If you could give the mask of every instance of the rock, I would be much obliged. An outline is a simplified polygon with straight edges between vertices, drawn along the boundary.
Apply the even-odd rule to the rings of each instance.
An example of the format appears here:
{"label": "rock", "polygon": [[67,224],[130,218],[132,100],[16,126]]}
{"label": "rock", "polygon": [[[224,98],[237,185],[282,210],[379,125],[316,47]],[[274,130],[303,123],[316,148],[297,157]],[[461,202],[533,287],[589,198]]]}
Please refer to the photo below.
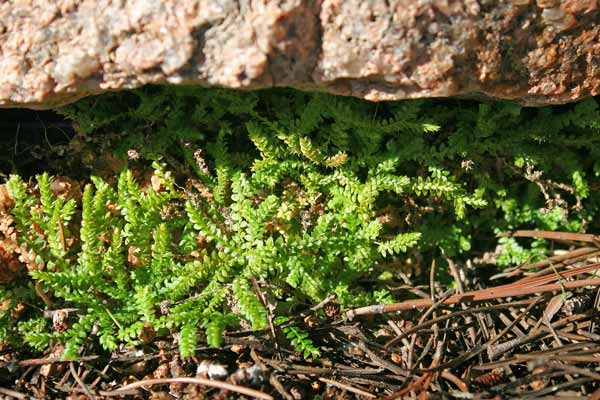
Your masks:
{"label": "rock", "polygon": [[375,101],[425,97],[461,96],[512,99],[528,106],[570,102],[598,94],[600,90],[600,21],[597,0],[369,0],[55,0],[14,0],[0,3],[0,107],[53,108],[94,93],[135,88],[145,84],[188,84],[245,89],[284,86],[355,96]]}

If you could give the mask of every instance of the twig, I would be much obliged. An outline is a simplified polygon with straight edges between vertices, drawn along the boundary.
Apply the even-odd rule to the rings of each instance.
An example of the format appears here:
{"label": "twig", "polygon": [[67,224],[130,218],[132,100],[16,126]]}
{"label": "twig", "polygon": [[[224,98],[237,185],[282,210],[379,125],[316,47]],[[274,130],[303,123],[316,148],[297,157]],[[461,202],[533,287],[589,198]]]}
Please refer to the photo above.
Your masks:
{"label": "twig", "polygon": [[453,383],[460,391],[465,392],[469,392],[469,389],[467,384],[462,380],[458,377],[447,370],[445,370],[440,373],[441,377]]}
{"label": "twig", "polygon": [[[433,336],[429,336],[427,341],[422,351],[420,356],[416,361],[412,363],[413,365],[410,375],[414,374],[416,370],[416,366],[420,365],[424,358],[428,356],[430,351],[433,346],[434,341],[434,337]],[[410,347],[409,350],[410,352]]]}
{"label": "twig", "polygon": [[534,299],[501,304],[458,311],[426,321],[421,324],[416,325],[412,328],[407,330],[400,335],[387,342],[384,347],[387,348],[395,344],[399,341],[404,339],[413,333],[432,325],[438,322],[467,314],[487,312],[492,312],[499,309],[511,307],[526,306],[538,300],[538,298],[534,298]]}
{"label": "twig", "polygon": [[[502,343],[497,346],[497,350],[493,349],[490,350],[491,354],[490,357],[499,355],[500,352],[504,352],[509,350],[517,346],[528,342],[537,338],[542,337],[547,334],[543,332],[539,333],[534,329],[534,331],[525,336],[512,341]],[[563,326],[581,319],[586,317],[586,315],[580,314],[576,316],[568,317],[564,318],[552,324],[553,328],[557,328]],[[535,327],[538,328],[541,324],[542,320],[539,320]],[[514,346],[510,347],[509,344],[510,343],[514,344]],[[521,317],[526,313],[524,313],[519,316]],[[541,327],[540,330],[544,330]]]}
{"label": "twig", "polygon": [[[431,265],[429,278],[430,286],[430,299],[432,303],[431,307],[425,312],[424,312],[419,320],[417,325],[421,324],[431,315],[433,315],[433,320],[436,320],[435,310],[441,306],[445,300],[450,297],[452,292],[448,291],[442,295],[442,297],[436,301],[434,289],[435,281],[435,270],[436,264],[434,258]],[[407,366],[409,369],[413,369],[413,361],[415,348],[417,337],[416,333],[411,336],[410,344],[408,349]],[[431,337],[422,353],[423,355],[429,353],[429,346],[431,346],[434,341]],[[437,323],[433,323],[434,333],[435,331],[434,337],[437,337]]]}
{"label": "twig", "polygon": [[559,361],[570,362],[596,363],[600,362],[600,357],[592,355],[586,356],[566,355],[543,357],[531,357],[525,354],[520,355],[515,355],[515,360],[537,360],[554,361],[561,362]]}
{"label": "twig", "polygon": [[[332,301],[337,299],[337,295],[336,294],[332,294],[327,297],[323,300],[314,306],[309,309],[313,313],[323,308]],[[301,312],[301,316],[306,316],[306,314]]]}
{"label": "twig", "polygon": [[432,301],[435,301],[435,281],[436,263],[435,258],[434,258],[431,263],[429,280],[430,288],[430,297]]}
{"label": "twig", "polygon": [[[600,287],[596,292],[596,294],[594,302],[594,309],[598,310],[600,307]],[[596,324],[596,319],[592,320],[592,321],[588,332],[592,335],[595,330]]]}
{"label": "twig", "polygon": [[434,373],[426,373],[425,375],[427,376],[422,386],[420,395],[419,396],[419,400],[426,400],[429,388],[430,387],[435,375]]}
{"label": "twig", "polygon": [[529,270],[542,268],[547,266],[552,263],[559,268],[570,265],[578,261],[585,260],[600,253],[596,247],[582,247],[568,252],[564,254],[556,255],[532,264],[526,263],[514,268],[505,270],[503,273],[496,274],[490,278],[492,280],[502,278],[511,277],[526,269]]}
{"label": "twig", "polygon": [[293,396],[287,392],[282,384],[278,379],[274,373],[272,373],[269,378],[269,382],[285,400],[294,400]]}
{"label": "twig", "polygon": [[[531,334],[529,335],[521,336],[498,344],[493,347],[489,346],[487,350],[488,350],[488,356],[490,360],[494,359],[498,356],[521,345],[530,341],[531,339]],[[517,322],[523,318],[524,314],[522,314],[509,325],[511,329],[515,327]],[[536,333],[543,321],[541,318],[535,325],[531,330]]]}
{"label": "twig", "polygon": [[552,326],[550,320],[544,316],[543,315],[542,319],[546,325],[548,329],[552,335],[556,343],[559,347],[562,346],[563,346],[563,342],[561,340],[559,336]]}
{"label": "twig", "polygon": [[540,238],[561,241],[574,241],[590,243],[596,243],[600,241],[600,237],[590,234],[585,234],[565,232],[546,231],[536,230],[519,230],[513,232],[505,233],[498,236],[503,237],[519,237]]}
{"label": "twig", "polygon": [[[495,390],[501,390],[505,395],[509,393],[515,394],[514,389],[518,389],[517,390],[519,394],[518,388],[528,384],[537,380],[546,379],[551,379],[557,377],[563,376],[565,374],[562,371],[546,370],[540,373],[532,374],[528,374],[510,381],[511,382],[503,383],[499,384],[494,387]],[[526,397],[523,395],[518,397],[521,398]]]}
{"label": "twig", "polygon": [[[512,322],[504,313],[500,312],[497,315],[498,319],[506,326],[511,325]],[[515,325],[512,330],[514,334],[518,337],[525,336],[525,333],[524,333]]]}
{"label": "twig", "polygon": [[565,382],[561,384],[553,385],[541,390],[529,393],[527,397],[523,396],[522,398],[534,398],[538,399],[542,396],[551,393],[560,391],[573,386],[581,386],[586,383],[591,382],[596,380],[594,379],[586,377],[584,378],[580,378]]}
{"label": "twig", "polygon": [[[52,356],[45,358],[39,358],[16,361],[0,362],[0,368],[5,367],[12,365],[17,365],[22,367],[37,366],[51,364],[63,363],[68,362],[58,358]],[[99,358],[99,356],[84,356],[86,357],[81,357],[76,360],[78,361],[89,361],[94,360]]]}
{"label": "twig", "polygon": [[[422,324],[426,319],[430,315],[449,298],[452,292],[448,290],[438,301],[434,302],[431,299],[432,304],[428,310],[424,313],[419,320],[418,325]],[[414,348],[416,344],[417,335],[415,333],[411,338],[408,354],[407,366],[410,370],[412,367],[412,361],[414,354]],[[435,314],[434,317],[435,320]]]}
{"label": "twig", "polygon": [[90,390],[80,377],[75,369],[73,362],[69,362],[69,366],[71,374],[75,380],[79,385],[83,391],[88,397],[89,399],[94,400],[95,400],[96,397],[92,394]]}
{"label": "twig", "polygon": [[488,356],[490,360],[494,360],[496,358],[500,355],[505,353],[517,347],[530,341],[532,337],[526,336],[521,336],[501,343],[493,347],[488,347]]}
{"label": "twig", "polygon": [[263,392],[241,386],[220,381],[201,378],[181,377],[176,378],[148,379],[129,384],[115,390],[101,393],[102,395],[107,397],[122,396],[127,391],[141,387],[175,383],[184,383],[208,386],[239,393],[248,396],[266,400],[274,400],[273,397]]}
{"label": "twig", "polygon": [[[457,290],[459,294],[463,294],[465,290],[460,274],[453,260],[444,254],[447,264],[448,262],[449,269],[455,281],[457,286]],[[477,342],[477,338],[475,330],[473,327],[469,327],[467,331],[471,340],[473,347]],[[465,315],[465,321],[468,326],[472,323],[472,319],[471,315]],[[467,308],[467,304],[462,304],[462,308],[465,309]],[[481,326],[482,325],[480,320],[479,322]]]}
{"label": "twig", "polygon": [[275,329],[273,321],[273,313],[271,308],[268,303],[255,278],[251,276],[251,281],[255,292],[267,312],[268,322],[274,345],[275,350],[279,355],[281,357],[279,346]]}
{"label": "twig", "polygon": [[27,399],[30,397],[24,394],[13,390],[0,387],[0,393],[4,395],[19,399]]}
{"label": "twig", "polygon": [[292,369],[286,370],[287,373],[297,375],[302,374],[311,375],[332,375],[337,372],[334,369],[330,368],[314,367],[306,365],[291,364]]}
{"label": "twig", "polygon": [[415,381],[407,387],[397,392],[392,395],[387,397],[385,400],[392,400],[400,398],[414,390],[415,390],[421,386],[427,377],[429,373],[425,373],[422,375]]}
{"label": "twig", "polygon": [[98,375],[96,379],[88,386],[92,388],[93,388],[100,382],[102,378],[108,378],[108,375],[107,377],[106,373],[111,366],[110,360],[101,371],[97,371],[98,373]]}
{"label": "twig", "polygon": [[367,355],[373,362],[379,366],[388,370],[397,375],[404,377],[408,377],[408,371],[380,357],[371,350],[366,345],[363,341],[359,341],[359,348],[364,351]]}
{"label": "twig", "polygon": [[52,309],[53,307],[54,309],[53,304],[49,297],[46,294],[41,287],[41,282],[38,280],[34,286],[35,291],[38,295],[41,298],[48,308]]}
{"label": "twig", "polygon": [[472,350],[457,357],[449,362],[448,362],[434,369],[438,370],[442,370],[450,368],[476,356],[487,350],[491,346],[495,343],[508,332],[513,328],[511,327],[515,325],[528,314],[531,309],[538,304],[540,298],[538,298],[536,302],[531,303],[513,322],[512,324],[506,327],[497,335],[489,340],[484,344],[475,348]]}
{"label": "twig", "polygon": [[357,388],[350,385],[335,381],[330,379],[320,377],[318,380],[325,383],[356,394],[367,397],[372,398],[377,398],[377,396],[363,390]]}
{"label": "twig", "polygon": [[[538,269],[543,267],[547,267],[535,272],[530,274],[521,279],[520,281],[526,281],[541,276],[548,274],[554,271],[554,269],[562,269],[578,262],[584,261],[600,254],[599,250],[595,249],[596,251],[577,256],[572,256],[566,259],[562,262],[555,263],[553,258],[539,262],[530,266],[529,269]],[[558,259],[558,255],[556,258]]]}
{"label": "twig", "polygon": [[600,400],[600,388],[599,388],[590,395],[590,397],[588,397],[588,400]]}
{"label": "twig", "polygon": [[[439,366],[442,354],[444,350],[445,346],[445,334],[443,340],[438,340],[436,344],[436,350],[434,354],[433,359],[429,367],[430,369],[434,369]],[[421,391],[419,398],[421,400],[426,400],[428,391],[432,383],[433,379],[437,377],[437,372],[427,372],[428,376],[423,385]],[[433,326],[437,328],[437,324]]]}
{"label": "twig", "polygon": [[[553,355],[558,353],[561,354],[566,354],[564,353],[570,351],[572,352],[567,354],[592,354],[600,352],[600,347],[594,347],[595,343],[590,341],[585,342],[579,342],[567,344],[561,347],[553,348],[545,350],[534,352],[530,352],[526,355],[533,356],[537,356],[541,357]],[[576,351],[581,349],[585,349],[582,351]]]}
{"label": "twig", "polygon": [[[442,303],[446,305],[467,302],[474,302],[532,294],[558,291],[563,288],[570,289],[588,286],[600,286],[600,278],[595,279],[585,279],[567,282],[560,284],[550,284],[535,286],[523,285],[516,287],[507,288],[502,285],[496,288],[467,292],[463,294],[455,295],[448,298]],[[354,317],[364,315],[369,315],[386,313],[431,307],[432,303],[431,299],[420,299],[416,300],[411,300],[399,303],[385,304],[358,308],[348,311],[347,315]],[[589,270],[598,269],[599,265],[595,265]]]}

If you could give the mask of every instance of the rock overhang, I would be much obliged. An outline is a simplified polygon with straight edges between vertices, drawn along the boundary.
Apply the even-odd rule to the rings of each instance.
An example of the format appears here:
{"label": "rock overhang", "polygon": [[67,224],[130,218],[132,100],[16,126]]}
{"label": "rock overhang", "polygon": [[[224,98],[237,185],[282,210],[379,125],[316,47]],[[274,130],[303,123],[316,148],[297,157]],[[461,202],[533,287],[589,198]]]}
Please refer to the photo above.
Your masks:
{"label": "rock overhang", "polygon": [[496,99],[508,99],[533,106],[571,102],[598,94],[600,90],[600,22],[597,0],[522,0],[502,1],[480,0],[371,0],[61,0],[50,2],[43,0],[22,0],[0,3],[0,107],[55,108],[92,94],[136,88],[146,84],[191,85],[252,89],[283,86],[359,97],[373,101],[396,100],[426,97],[457,97],[484,96]]}

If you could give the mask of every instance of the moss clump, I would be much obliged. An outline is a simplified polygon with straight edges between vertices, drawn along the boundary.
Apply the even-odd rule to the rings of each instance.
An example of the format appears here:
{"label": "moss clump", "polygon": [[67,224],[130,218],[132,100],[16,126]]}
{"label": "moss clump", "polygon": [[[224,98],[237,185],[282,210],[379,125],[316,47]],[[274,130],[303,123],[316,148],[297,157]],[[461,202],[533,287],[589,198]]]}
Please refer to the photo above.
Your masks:
{"label": "moss clump", "polygon": [[[395,300],[385,286],[412,257],[461,256],[495,248],[497,232],[521,227],[580,231],[588,229],[598,206],[597,184],[600,114],[595,100],[569,106],[527,110],[510,103],[487,104],[434,100],[373,104],[353,99],[283,90],[244,93],[221,90],[150,88],[125,94],[111,94],[83,101],[62,110],[93,141],[118,132],[115,153],[154,161],[151,174],[137,177],[128,169],[117,178],[92,178],[80,198],[56,191],[50,176],[38,175],[36,188],[13,175],[7,185],[15,205],[2,216],[9,221],[2,240],[28,264],[29,280],[20,287],[0,284],[0,342],[26,344],[41,351],[52,343],[63,342],[67,359],[76,357],[91,332],[105,350],[115,350],[119,344],[137,345],[155,334],[178,333],[182,355],[192,355],[201,329],[211,345],[219,345],[224,330],[240,325],[262,330],[273,316],[286,323],[288,336],[305,356],[317,356],[318,350],[303,333],[285,319],[295,310],[335,293],[343,307]],[[540,239],[526,247],[512,239],[501,239],[497,264],[509,264],[545,255],[548,246]],[[38,302],[35,292],[46,291],[53,306],[79,309],[63,327],[52,326],[42,317],[42,308],[30,307],[15,318],[16,306]]]}

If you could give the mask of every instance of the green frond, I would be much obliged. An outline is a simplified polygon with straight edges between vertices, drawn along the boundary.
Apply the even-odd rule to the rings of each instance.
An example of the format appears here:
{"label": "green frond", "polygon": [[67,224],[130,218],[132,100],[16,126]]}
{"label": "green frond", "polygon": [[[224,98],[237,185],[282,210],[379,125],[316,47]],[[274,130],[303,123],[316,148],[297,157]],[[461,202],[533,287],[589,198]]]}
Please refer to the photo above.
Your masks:
{"label": "green frond", "polygon": [[[309,337],[308,333],[307,333],[296,326],[289,325],[287,326],[283,326],[282,330],[296,351],[302,355],[306,359],[312,359],[314,360],[320,358],[321,354],[320,350],[315,346],[313,342]],[[288,322],[290,318],[281,316],[274,320],[275,325],[282,325]]]}
{"label": "green frond", "polygon": [[378,250],[384,257],[390,255],[397,254],[405,252],[410,248],[414,247],[418,242],[421,237],[421,233],[405,233],[397,235],[394,239],[389,241],[385,242],[379,244]]}
{"label": "green frond", "polygon": [[268,323],[266,310],[254,293],[251,285],[246,279],[239,277],[233,280],[233,292],[242,316],[251,322],[253,329],[259,330],[265,328]]}
{"label": "green frond", "polygon": [[[123,170],[115,179],[91,177],[80,201],[54,192],[52,176],[45,173],[28,182],[13,174],[6,184],[14,205],[10,212],[21,257],[28,258],[28,279],[0,286],[0,301],[7,308],[0,310],[0,340],[42,351],[59,342],[65,346],[65,359],[76,358],[83,346],[96,341],[107,351],[140,344],[145,328],[180,334],[181,355],[192,356],[204,330],[209,346],[220,346],[224,330],[246,320],[257,330],[268,326],[268,313],[250,281],[256,279],[277,316],[335,293],[343,307],[395,300],[378,277],[386,263],[408,261],[411,248],[426,260],[443,251],[458,260],[481,236],[518,228],[581,231],[593,226],[600,204],[596,188],[600,174],[600,111],[596,99],[555,109],[530,109],[506,102],[453,104],[426,100],[373,104],[350,98],[292,91],[238,92],[192,88],[147,87],[127,93],[127,100],[116,94],[85,100],[64,110],[88,135],[118,135],[115,153],[121,156],[130,149],[140,150],[141,166],[152,160],[152,170]],[[502,249],[499,266],[548,256],[549,243],[535,240],[529,247],[511,237],[492,243]],[[37,282],[59,307],[79,309],[65,332],[56,333],[42,315],[45,306],[33,288]],[[299,326],[281,325],[294,348],[308,358],[318,358],[320,349]],[[21,321],[12,317],[11,312],[18,303],[31,305]],[[191,177],[186,168],[197,172]]]}
{"label": "green frond", "polygon": [[182,358],[193,356],[195,353],[197,345],[197,336],[198,330],[196,326],[192,323],[187,323],[180,328],[179,341],[179,350]]}

